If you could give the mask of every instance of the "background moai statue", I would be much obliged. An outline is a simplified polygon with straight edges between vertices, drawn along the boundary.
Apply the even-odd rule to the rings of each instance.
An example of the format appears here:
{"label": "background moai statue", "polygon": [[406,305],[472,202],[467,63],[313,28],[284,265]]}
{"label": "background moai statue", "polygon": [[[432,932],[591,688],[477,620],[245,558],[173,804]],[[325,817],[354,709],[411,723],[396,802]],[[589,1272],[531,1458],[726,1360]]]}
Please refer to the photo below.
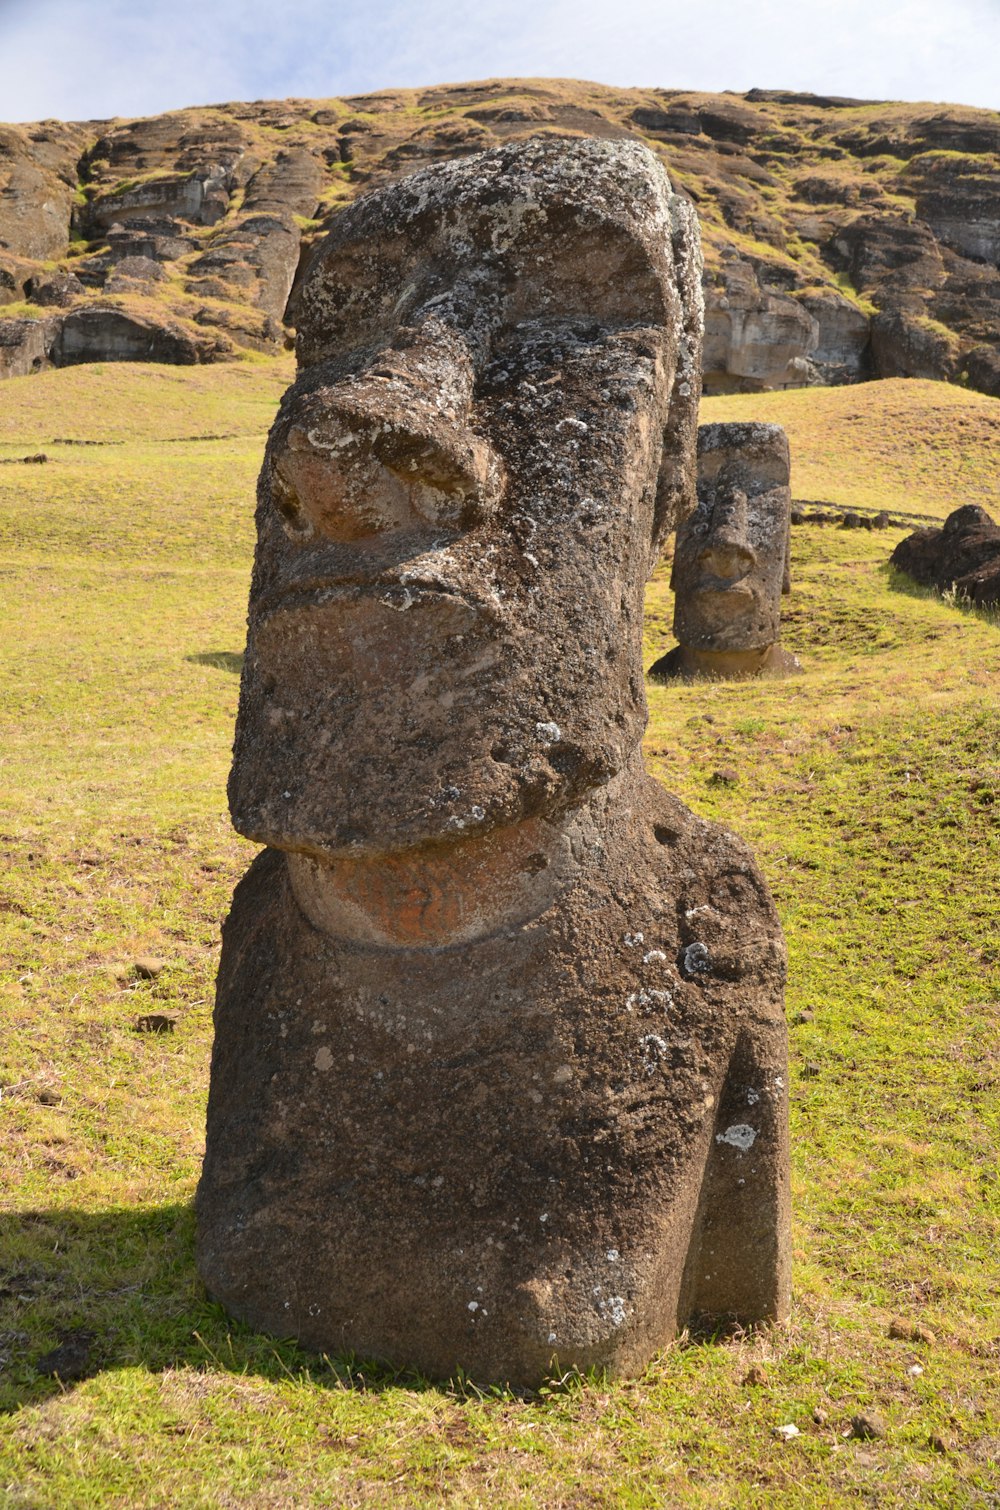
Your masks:
{"label": "background moai statue", "polygon": [[230,796],[236,829],[266,846],[237,888],[223,936],[204,1168],[197,1201],[199,1272],[233,1315],[318,1349],[374,1355],[430,1373],[535,1385],[554,1367],[640,1369],[694,1310],[779,1319],[788,1308],[789,1264],[784,944],[769,893],[744,843],[690,813],[644,774],[638,749],[646,715],[641,660],[643,587],[667,529],[692,500],[702,307],[696,220],[643,145],[544,137],[431,169],[367,196],[342,214],[312,264],[299,305],[299,374],[272,429],[259,486],[258,541]]}
{"label": "background moai statue", "polygon": [[702,425],[698,432],[697,508],[678,526],[672,575],[675,597],[674,632],[680,644],[653,664],[648,675],[654,680],[783,676],[802,669],[796,657],[779,645],[781,594],[790,592],[790,531],[791,509],[789,450],[786,434],[779,425],[749,422]]}

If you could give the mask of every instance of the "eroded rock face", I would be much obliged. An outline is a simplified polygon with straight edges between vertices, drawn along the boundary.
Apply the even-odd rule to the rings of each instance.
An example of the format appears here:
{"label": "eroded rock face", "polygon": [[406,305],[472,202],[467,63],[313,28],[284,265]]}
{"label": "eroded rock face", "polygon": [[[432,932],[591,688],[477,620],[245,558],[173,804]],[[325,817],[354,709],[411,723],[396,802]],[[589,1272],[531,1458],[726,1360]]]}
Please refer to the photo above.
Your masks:
{"label": "eroded rock face", "polygon": [[50,359],[55,335],[52,322],[45,320],[21,319],[0,319],[0,378],[25,376],[44,369],[51,365]]}
{"label": "eroded rock face", "polygon": [[762,288],[751,264],[737,257],[726,260],[719,283],[707,292],[704,355],[704,384],[706,393],[753,392],[808,384],[811,377],[809,359],[819,340],[818,325],[806,308],[797,301]]}
{"label": "eroded rock face", "polygon": [[[571,81],[495,80],[318,102],[300,99],[200,107],[143,120],[0,127],[0,304],[35,298],[26,285],[48,275],[55,259],[93,294],[134,301],[133,313],[217,328],[242,346],[272,352],[282,348],[294,319],[294,288],[321,232],[356,192],[393,181],[410,172],[543,130],[649,140],[695,204],[715,207],[705,218],[706,393],[847,382],[918,372],[997,390],[994,367],[1000,343],[998,168],[1000,114],[756,89],[741,97],[671,89],[622,90]],[[135,291],[116,266],[136,256],[172,264],[169,278]]]}
{"label": "eroded rock face", "polygon": [[653,680],[784,675],[799,669],[798,661],[780,646],[780,598],[790,590],[790,532],[791,510],[789,450],[785,431],[778,425],[739,421],[701,426],[698,433],[698,507],[679,527],[671,579],[675,592],[674,632],[680,644],[650,668]]}
{"label": "eroded rock face", "polygon": [[12,258],[43,260],[62,256],[65,252],[71,208],[77,184],[76,163],[84,144],[84,128],[54,121],[24,127],[0,125],[0,252]]}
{"label": "eroded rock face", "polygon": [[892,564],[921,584],[934,587],[941,592],[955,591],[956,596],[980,606],[992,606],[1000,602],[1000,528],[986,511],[977,505],[965,505],[951,512],[941,529],[926,528],[915,531],[897,545],[890,559]]}
{"label": "eroded rock face", "polygon": [[783,942],[772,904],[749,851],[729,833],[697,819],[643,774],[638,745],[645,719],[640,653],[643,585],[667,529],[692,506],[701,313],[696,222],[652,156],[638,144],[542,138],[425,171],[361,200],[340,218],[316,259],[300,300],[299,379],[286,396],[268,444],[259,490],[258,543],[230,798],[236,828],[267,845],[239,886],[223,937],[204,1172],[198,1194],[199,1268],[211,1292],[238,1317],[328,1351],[350,1349],[444,1375],[536,1385],[553,1365],[637,1370],[694,1310],[781,1318],[789,1301]]}
{"label": "eroded rock face", "polygon": [[55,365],[64,366],[93,361],[145,361],[189,365],[204,361],[218,360],[223,353],[220,338],[205,336],[201,341],[194,339],[186,328],[157,320],[143,319],[129,313],[104,306],[75,309],[61,319],[53,336],[50,354]]}

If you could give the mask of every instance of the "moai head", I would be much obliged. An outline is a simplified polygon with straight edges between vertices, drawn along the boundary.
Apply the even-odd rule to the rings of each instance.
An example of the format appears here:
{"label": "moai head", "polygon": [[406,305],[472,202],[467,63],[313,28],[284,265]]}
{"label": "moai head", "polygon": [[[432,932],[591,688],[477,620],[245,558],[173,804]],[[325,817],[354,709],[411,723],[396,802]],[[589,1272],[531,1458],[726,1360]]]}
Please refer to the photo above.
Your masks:
{"label": "moai head", "polygon": [[780,631],[780,597],[790,590],[789,563],[790,516],[789,449],[785,432],[778,424],[726,423],[701,426],[698,433],[698,505],[678,531],[673,570],[675,593],[674,632],[682,645],[701,650],[757,650],[777,643]]}
{"label": "moai head", "polygon": [[705,425],[698,430],[697,506],[678,527],[672,576],[675,593],[674,632],[680,644],[649,667],[654,681],[784,675],[801,670],[797,659],[779,645],[781,594],[790,590],[789,558],[791,506],[788,441],[778,425],[748,422]]}
{"label": "moai head", "polygon": [[259,485],[258,540],[230,795],[235,827],[255,840],[326,861],[464,839],[535,817],[559,815],[616,775],[637,748],[646,717],[640,655],[643,586],[665,533],[693,503],[694,444],[700,375],[700,257],[693,211],[673,194],[659,161],[639,143],[537,138],[422,172],[360,200],[340,216],[314,260],[298,303],[298,380],[286,395],[271,434]]}

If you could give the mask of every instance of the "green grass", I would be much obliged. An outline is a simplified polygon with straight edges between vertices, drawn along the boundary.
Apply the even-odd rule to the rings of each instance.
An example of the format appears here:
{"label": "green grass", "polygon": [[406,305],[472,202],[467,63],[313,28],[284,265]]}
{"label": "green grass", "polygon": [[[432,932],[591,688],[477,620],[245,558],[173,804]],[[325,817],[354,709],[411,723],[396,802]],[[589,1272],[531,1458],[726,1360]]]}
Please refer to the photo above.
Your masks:
{"label": "green grass", "polygon": [[[3,715],[0,904],[0,1160],[0,1505],[39,1507],[530,1506],[534,1507],[993,1506],[1000,1481],[998,1090],[1000,1086],[1000,626],[905,584],[884,565],[899,534],[796,527],[785,639],[805,668],[790,682],[649,689],[648,767],[696,810],[748,837],[773,887],[790,948],[795,1304],[788,1328],[751,1335],[682,1338],[634,1382],[566,1381],[532,1400],[390,1374],[359,1359],[320,1359],[231,1323],[205,1296],[193,1271],[191,1198],[201,1155],[218,923],[253,849],[231,833],[224,800],[252,543],[252,486],[286,363],[234,367],[70,369],[4,385],[0,455],[47,451],[47,466],[0,466],[0,595]],[[797,494],[940,515],[960,501],[991,502],[1000,410],[988,400],[940,385],[902,383],[708,401],[704,418],[777,418],[791,432]],[[70,1332],[91,1334],[88,1376],[73,1383],[40,1377],[33,1362]],[[647,594],[647,661],[670,643],[667,568],[660,567]],[[888,1435],[868,1444],[843,1436],[860,1409],[882,1414]],[[896,1314],[933,1328],[933,1345],[888,1338]],[[171,1034],[135,1033],[136,1019],[156,1011],[175,1020]],[[152,952],[165,962],[155,981],[139,979],[134,960]],[[802,1435],[782,1444],[771,1429],[791,1421]],[[738,771],[737,785],[712,784],[721,766]],[[52,445],[54,435],[106,445]]]}

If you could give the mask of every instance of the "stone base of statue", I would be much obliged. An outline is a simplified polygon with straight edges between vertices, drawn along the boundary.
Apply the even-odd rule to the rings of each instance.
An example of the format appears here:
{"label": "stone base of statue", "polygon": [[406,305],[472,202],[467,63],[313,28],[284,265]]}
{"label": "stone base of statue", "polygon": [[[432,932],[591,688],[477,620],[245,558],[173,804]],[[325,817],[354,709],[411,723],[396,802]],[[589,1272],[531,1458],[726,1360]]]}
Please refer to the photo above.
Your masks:
{"label": "stone base of statue", "polygon": [[654,662],[647,673],[650,680],[662,684],[676,681],[778,679],[801,673],[802,667],[797,657],[778,643],[760,649],[722,650],[718,651],[700,650],[678,645]]}

